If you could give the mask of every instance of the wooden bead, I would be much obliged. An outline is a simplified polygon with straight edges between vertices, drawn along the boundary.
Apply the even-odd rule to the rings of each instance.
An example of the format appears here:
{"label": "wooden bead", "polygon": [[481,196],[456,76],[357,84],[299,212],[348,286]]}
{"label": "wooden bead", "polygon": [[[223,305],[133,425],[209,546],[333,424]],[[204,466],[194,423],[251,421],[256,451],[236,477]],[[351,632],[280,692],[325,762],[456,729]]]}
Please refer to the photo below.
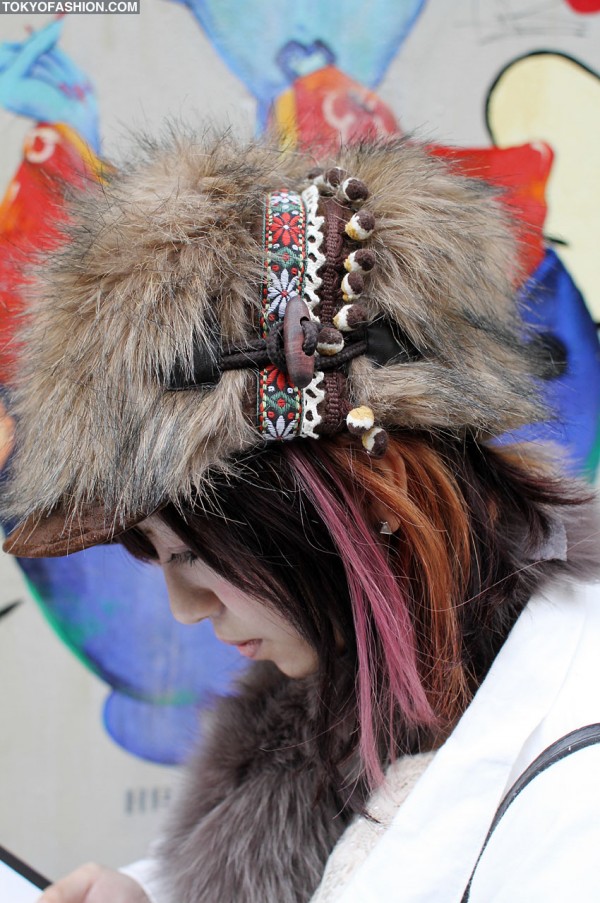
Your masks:
{"label": "wooden bead", "polygon": [[347,273],[342,280],[341,287],[344,301],[351,301],[360,296],[364,289],[364,281],[362,275],[358,272],[354,272],[352,273]]}
{"label": "wooden bead", "polygon": [[350,433],[354,435],[360,435],[362,436],[371,432],[374,426],[374,414],[371,408],[365,405],[363,405],[353,409],[347,414],[346,421],[347,428]]}
{"label": "wooden bead", "polygon": [[310,312],[304,300],[298,295],[293,295],[288,299],[283,321],[284,342],[286,370],[291,382],[299,388],[306,388],[312,380],[314,375],[314,356],[306,354],[303,349],[305,339],[302,320],[310,320]]}
{"label": "wooden bead", "polygon": [[317,346],[317,352],[324,356],[332,356],[340,352],[344,347],[344,337],[338,329],[329,326],[325,326],[320,330]]}
{"label": "wooden bead", "polygon": [[345,231],[350,238],[357,241],[362,241],[368,239],[373,233],[375,226],[375,220],[373,214],[365,210],[361,210],[353,215],[349,221],[345,224]]}

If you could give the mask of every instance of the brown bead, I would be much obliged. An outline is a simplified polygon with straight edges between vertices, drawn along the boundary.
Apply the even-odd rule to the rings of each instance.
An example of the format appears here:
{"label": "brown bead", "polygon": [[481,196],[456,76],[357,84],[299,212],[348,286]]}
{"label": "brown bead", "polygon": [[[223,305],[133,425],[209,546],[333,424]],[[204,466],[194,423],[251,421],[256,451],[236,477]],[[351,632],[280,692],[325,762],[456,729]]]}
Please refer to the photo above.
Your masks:
{"label": "brown bead", "polygon": [[333,189],[337,189],[346,177],[346,174],[344,170],[338,167],[333,167],[325,172],[324,178],[326,183]]}
{"label": "brown bead", "polygon": [[337,328],[326,326],[320,330],[317,348],[318,353],[324,356],[332,356],[338,353],[344,348],[344,338],[342,334]]}
{"label": "brown bead", "polygon": [[353,215],[350,220],[346,223],[345,230],[349,237],[357,241],[365,240],[370,237],[375,227],[375,219],[373,215],[370,211],[362,210]]}
{"label": "brown bead", "polygon": [[333,318],[333,323],[335,327],[343,332],[349,332],[361,325],[366,324],[369,320],[369,316],[367,310],[362,304],[344,304]]}
{"label": "brown bead", "polygon": [[346,419],[346,425],[349,432],[354,435],[364,435],[373,430],[374,424],[374,415],[372,409],[364,404],[358,407],[351,409],[348,413]]}
{"label": "brown bead", "polygon": [[340,192],[345,199],[354,204],[359,204],[365,201],[369,195],[368,189],[365,183],[361,180],[354,178],[349,178],[344,181],[340,187]]}
{"label": "brown bead", "polygon": [[347,314],[347,321],[348,325],[352,330],[359,326],[365,324],[369,321],[369,315],[365,307],[360,304],[352,304]]}
{"label": "brown bead", "polygon": [[363,446],[370,456],[377,458],[384,456],[387,450],[389,442],[389,437],[387,431],[381,427],[376,426],[363,435],[361,439]]}
{"label": "brown bead", "polygon": [[360,248],[350,253],[344,261],[344,266],[347,272],[357,272],[366,273],[372,270],[375,264],[375,253],[369,249]]}
{"label": "brown bead", "polygon": [[363,272],[368,272],[372,270],[375,265],[376,260],[374,252],[369,249],[361,248],[354,252],[354,259],[355,261]]}
{"label": "brown bead", "polygon": [[360,295],[364,290],[364,281],[360,272],[355,271],[347,274],[343,278],[341,286],[344,300],[347,301],[351,301]]}

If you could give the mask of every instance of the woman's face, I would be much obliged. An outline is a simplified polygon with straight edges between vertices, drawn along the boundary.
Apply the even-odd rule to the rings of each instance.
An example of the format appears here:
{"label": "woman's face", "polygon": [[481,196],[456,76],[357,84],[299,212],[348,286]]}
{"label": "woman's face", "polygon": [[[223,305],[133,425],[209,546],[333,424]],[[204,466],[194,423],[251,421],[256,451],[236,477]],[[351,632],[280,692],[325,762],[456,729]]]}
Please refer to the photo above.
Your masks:
{"label": "woman's face", "polygon": [[283,673],[293,678],[305,677],[315,672],[318,666],[317,654],[305,639],[280,615],[237,588],[210,568],[155,514],[141,522],[138,526],[150,541],[155,550],[164,574],[173,615],[180,623],[191,624],[209,618],[218,639],[237,648],[241,654],[251,659],[272,661]]}

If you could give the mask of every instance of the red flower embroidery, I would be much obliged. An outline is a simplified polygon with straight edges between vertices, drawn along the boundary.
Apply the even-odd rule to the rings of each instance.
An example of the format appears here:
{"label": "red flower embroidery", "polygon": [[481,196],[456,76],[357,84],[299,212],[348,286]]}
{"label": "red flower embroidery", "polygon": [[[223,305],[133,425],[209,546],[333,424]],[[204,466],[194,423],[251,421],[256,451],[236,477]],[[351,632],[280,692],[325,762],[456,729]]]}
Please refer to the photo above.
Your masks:
{"label": "red flower embroidery", "polygon": [[272,220],[271,229],[272,239],[274,243],[280,243],[287,248],[291,243],[297,245],[299,241],[300,219],[299,215],[293,215],[287,212],[282,213],[274,216]]}
{"label": "red flower embroidery", "polygon": [[285,391],[289,384],[285,373],[272,365],[267,366],[267,388],[271,388],[272,392],[275,388],[281,392]]}

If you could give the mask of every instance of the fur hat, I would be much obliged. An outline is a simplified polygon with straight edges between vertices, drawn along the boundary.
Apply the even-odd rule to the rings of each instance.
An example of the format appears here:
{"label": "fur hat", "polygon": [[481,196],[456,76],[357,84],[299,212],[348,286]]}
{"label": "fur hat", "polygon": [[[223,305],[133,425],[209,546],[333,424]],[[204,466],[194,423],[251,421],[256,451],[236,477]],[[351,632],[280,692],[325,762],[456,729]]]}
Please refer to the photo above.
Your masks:
{"label": "fur hat", "polygon": [[[239,147],[230,137],[178,135],[161,144],[144,141],[134,160],[109,174],[105,182],[88,185],[73,205],[66,243],[38,267],[24,337],[16,400],[17,442],[7,493],[8,514],[19,523],[4,547],[18,555],[64,554],[103,541],[164,504],[201,498],[215,470],[235,470],[235,457],[275,437],[260,430],[255,414],[258,366],[220,370],[212,379],[194,379],[198,359],[215,361],[221,352],[258,347],[265,271],[265,198],[306,190],[315,160],[255,145]],[[347,149],[311,176],[319,191],[305,192],[307,242],[301,264],[307,278],[302,291],[315,322],[328,292],[329,313],[319,319],[330,331],[319,345],[322,362],[335,344],[330,332],[352,333],[345,319],[360,295],[361,320],[382,322],[402,353],[362,353],[328,374],[331,386],[342,373],[343,418],[350,408],[368,407],[376,423],[388,429],[413,428],[462,434],[469,430],[484,439],[534,420],[540,415],[531,372],[537,367],[515,307],[517,279],[514,236],[503,207],[486,184],[460,176],[412,142],[402,140]],[[313,418],[327,402],[324,382],[312,395]],[[268,345],[270,323],[262,323],[263,346]],[[294,227],[293,209],[286,223]]]}

